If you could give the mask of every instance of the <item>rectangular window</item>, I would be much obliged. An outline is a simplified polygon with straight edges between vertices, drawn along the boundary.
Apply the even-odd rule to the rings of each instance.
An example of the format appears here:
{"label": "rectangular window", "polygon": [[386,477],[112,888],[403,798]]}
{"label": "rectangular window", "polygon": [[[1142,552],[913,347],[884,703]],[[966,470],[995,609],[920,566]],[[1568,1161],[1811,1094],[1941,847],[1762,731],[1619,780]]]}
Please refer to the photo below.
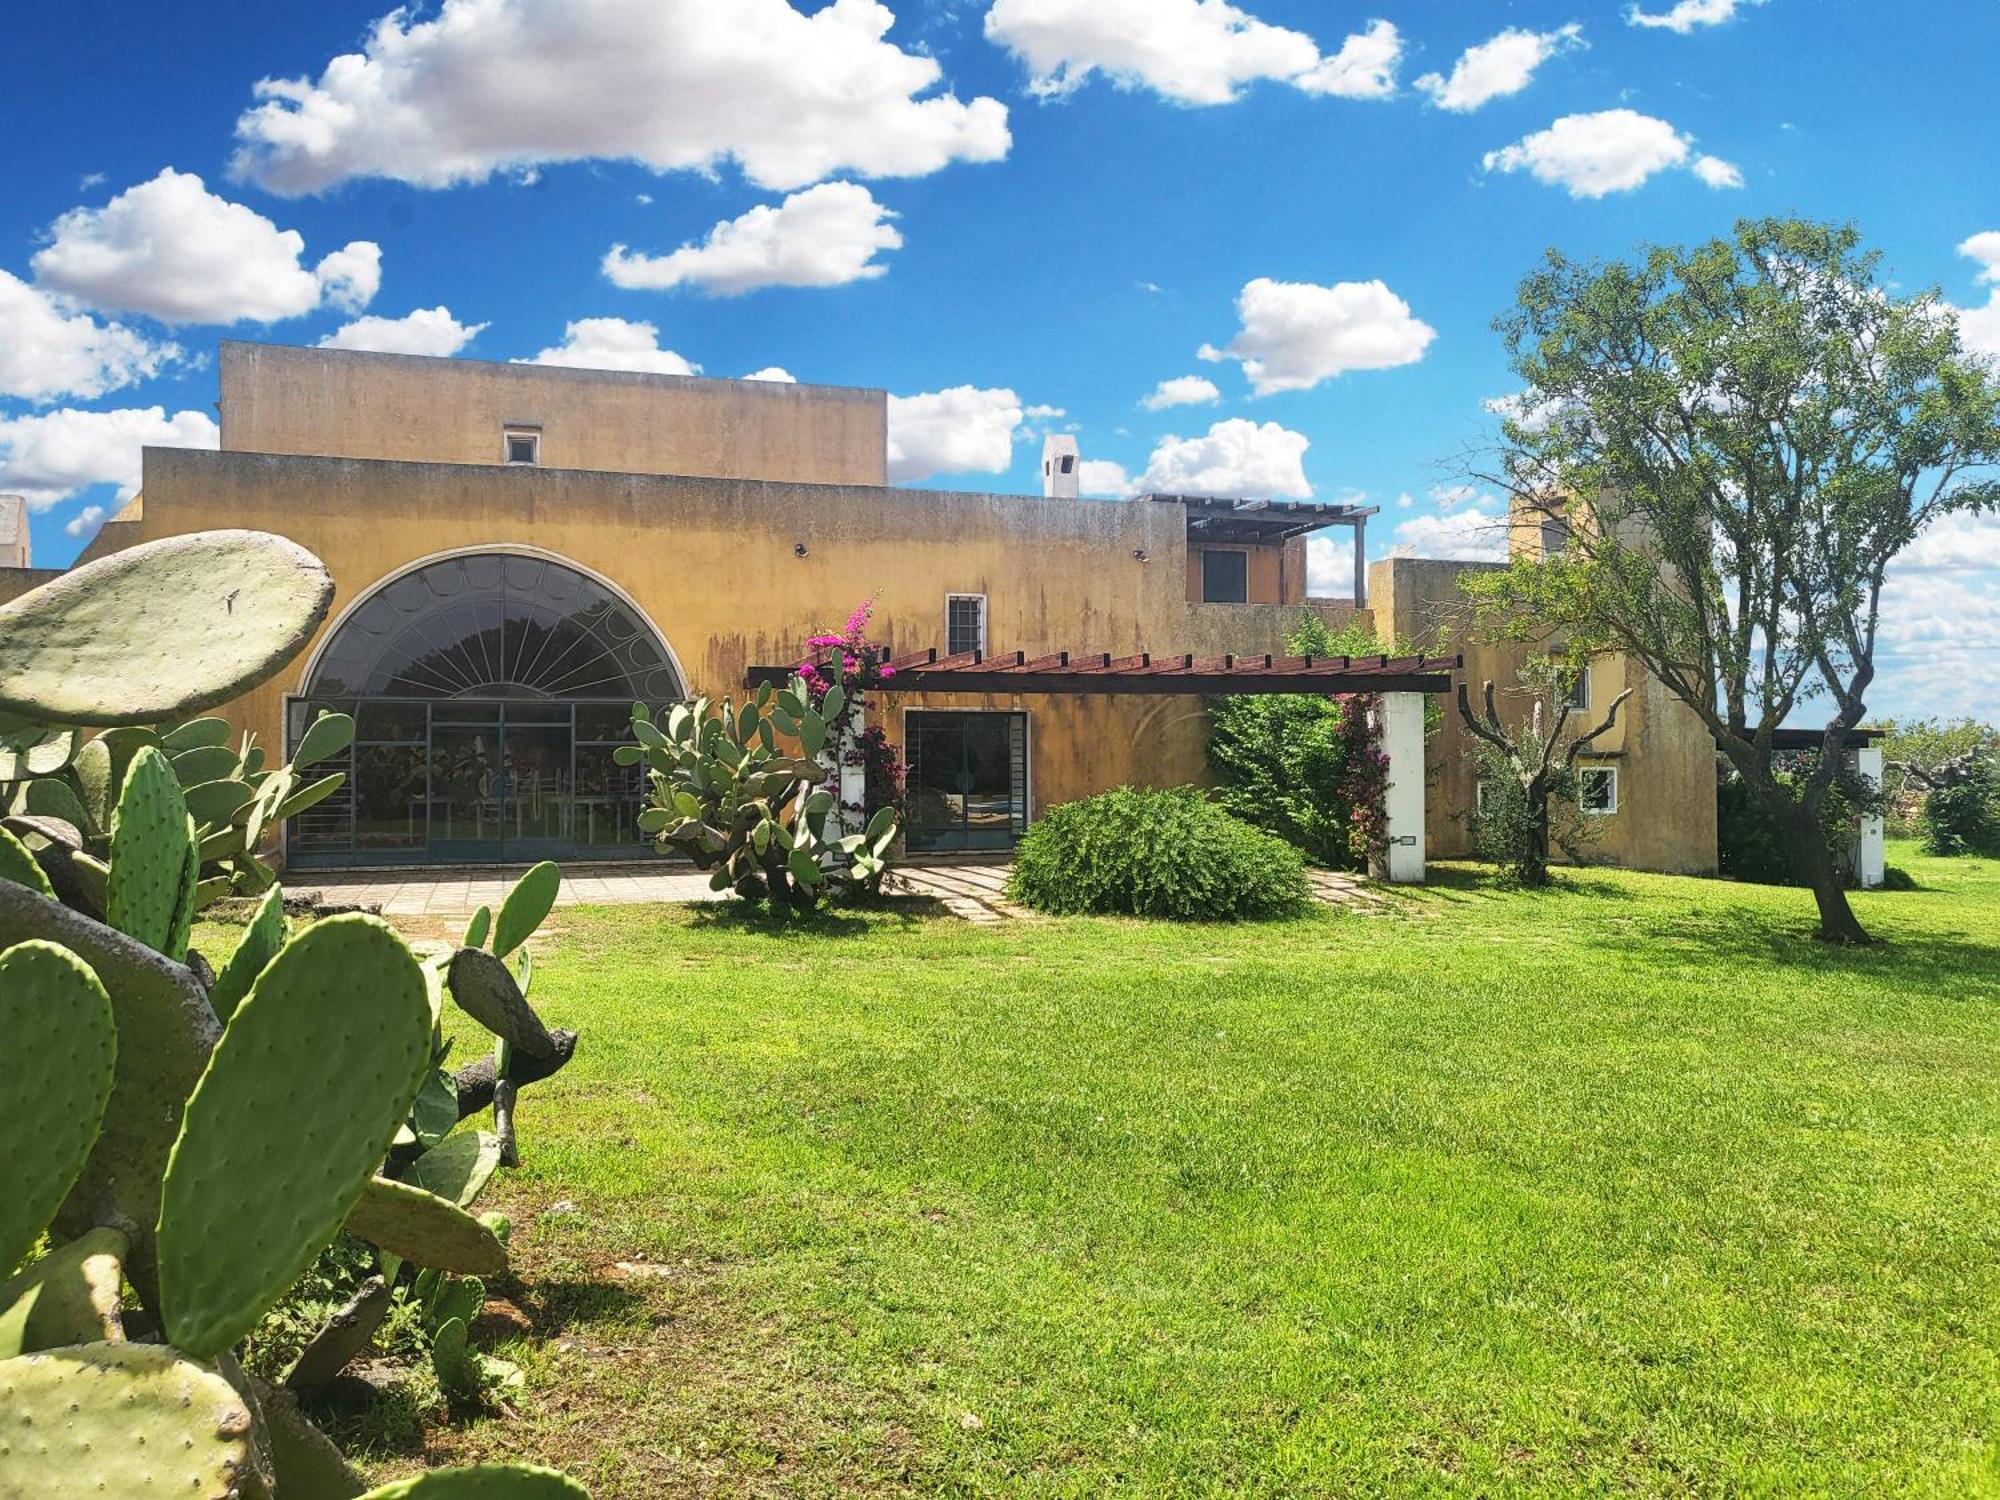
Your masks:
{"label": "rectangular window", "polygon": [[509,465],[539,465],[539,451],[540,433],[539,429],[523,427],[511,427],[504,430],[504,462]]}
{"label": "rectangular window", "polygon": [[1566,518],[1545,515],[1540,524],[1542,553],[1545,558],[1559,558],[1565,555],[1569,547],[1570,531]]}
{"label": "rectangular window", "polygon": [[1577,711],[1587,711],[1591,705],[1591,688],[1589,668],[1585,666],[1577,670],[1569,680],[1568,701],[1571,708]]}
{"label": "rectangular window", "polygon": [[957,655],[974,651],[983,652],[987,649],[986,630],[986,596],[976,594],[952,594],[946,598],[946,654]]}
{"label": "rectangular window", "polygon": [[1221,602],[1236,603],[1247,602],[1247,554],[1239,551],[1205,550],[1202,554],[1202,595],[1204,602]]}
{"label": "rectangular window", "polygon": [[1602,766],[1586,766],[1579,770],[1579,806],[1585,814],[1602,816],[1615,814],[1618,810],[1618,773],[1616,767]]}

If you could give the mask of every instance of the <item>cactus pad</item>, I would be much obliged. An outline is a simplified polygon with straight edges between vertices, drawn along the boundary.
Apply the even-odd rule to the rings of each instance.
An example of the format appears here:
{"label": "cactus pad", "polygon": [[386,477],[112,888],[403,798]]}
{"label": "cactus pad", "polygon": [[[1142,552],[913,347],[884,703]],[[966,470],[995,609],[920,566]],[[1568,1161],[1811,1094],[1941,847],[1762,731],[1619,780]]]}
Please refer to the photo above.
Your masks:
{"label": "cactus pad", "polygon": [[56,895],[46,875],[32,853],[16,835],[4,828],[0,828],[0,880],[8,880],[50,897]]}
{"label": "cactus pad", "polygon": [[76,1181],[90,1153],[112,1091],[117,1043],[110,1000],[95,973],[74,955],[54,943],[32,939],[0,951],[0,1057],[11,1061],[0,1069],[0,1271],[11,1271],[43,1231]]}
{"label": "cactus pad", "polygon": [[503,958],[521,945],[540,925],[554,905],[561,884],[561,869],[556,863],[545,861],[534,866],[520,877],[503,902],[495,924],[492,950],[495,956]]}
{"label": "cactus pad", "polygon": [[501,1274],[507,1267],[506,1249],[492,1229],[447,1199],[414,1186],[380,1177],[371,1179],[347,1218],[346,1231],[416,1265],[467,1275]]}
{"label": "cactus pad", "polygon": [[554,1470],[525,1464],[495,1464],[436,1471],[409,1479],[395,1481],[367,1492],[358,1500],[590,1500],[583,1486]]}
{"label": "cactus pad", "polygon": [[500,1144],[497,1137],[487,1132],[463,1131],[448,1137],[412,1162],[403,1172],[403,1180],[464,1208],[474,1202],[499,1164]]}
{"label": "cactus pad", "polygon": [[128,1245],[124,1237],[115,1230],[99,1228],[49,1252],[0,1287],[0,1360],[25,1352],[91,1342],[122,1342],[122,1262]]}
{"label": "cactus pad", "polygon": [[188,815],[180,786],[168,761],[158,749],[146,745],[133,757],[120,790],[112,819],[106,917],[111,926],[176,959],[170,948],[177,915],[185,898],[188,852]]}
{"label": "cactus pad", "polygon": [[0,782],[12,782],[56,774],[69,765],[83,744],[82,732],[76,729],[47,727],[35,722],[0,713]]}
{"label": "cactus pad", "polygon": [[249,1461],[250,1411],[234,1389],[219,1375],[160,1345],[99,1343],[35,1353],[0,1362],[0,1497],[112,1495],[127,1500],[172,1496],[180,1500],[228,1500],[237,1495]]}
{"label": "cactus pad", "polygon": [[555,1055],[555,1043],[520,991],[514,975],[497,955],[478,949],[468,948],[459,950],[452,958],[448,979],[452,997],[465,1012],[524,1055],[543,1059]]}
{"label": "cactus pad", "polygon": [[190,749],[225,745],[231,737],[231,726],[226,719],[219,717],[202,717],[183,722],[161,734],[161,746],[172,755]]}
{"label": "cactus pad", "polygon": [[406,1116],[431,1051],[428,1010],[421,967],[401,938],[378,918],[346,914],[313,925],[278,952],[237,1007],[188,1104],[164,1179],[159,1232],[160,1294],[170,1341],[198,1357],[212,1356],[241,1338],[335,1236]]}
{"label": "cactus pad", "polygon": [[214,531],[148,542],[73,569],[0,608],[0,708],[57,724],[136,725],[177,718],[237,698],[293,657],[324,619],[334,593],[325,567],[302,547],[280,537],[247,531]]}
{"label": "cactus pad", "polygon": [[219,1021],[226,1023],[258,976],[284,945],[286,933],[282,889],[274,885],[266,893],[231,956],[217,976],[209,992],[209,1002]]}

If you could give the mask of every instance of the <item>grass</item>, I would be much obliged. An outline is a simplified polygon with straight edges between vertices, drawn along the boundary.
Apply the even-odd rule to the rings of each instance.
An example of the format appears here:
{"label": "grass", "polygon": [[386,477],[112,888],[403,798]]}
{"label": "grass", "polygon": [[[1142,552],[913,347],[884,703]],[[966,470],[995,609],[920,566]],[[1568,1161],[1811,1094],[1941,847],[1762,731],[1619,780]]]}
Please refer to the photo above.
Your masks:
{"label": "grass", "polygon": [[[1337,913],[1232,929],[1082,918],[982,928],[908,911],[831,917],[804,931],[689,908],[562,911],[537,960],[536,1001],[548,1019],[584,1033],[572,1068],[523,1094],[523,1169],[504,1182],[532,1335],[504,1350],[530,1373],[518,1414],[432,1426],[426,1458],[538,1457],[570,1467],[601,1499],[713,1494],[1189,1495],[1994,1494],[2000,1364],[2000,865],[1929,860],[1898,847],[1920,889],[1856,898],[1886,948],[1840,952],[1812,942],[1804,893],[1616,872],[1580,872],[1554,893],[1507,891],[1458,866],[1380,915]],[[378,1475],[407,1470],[411,1452],[375,1452]]]}

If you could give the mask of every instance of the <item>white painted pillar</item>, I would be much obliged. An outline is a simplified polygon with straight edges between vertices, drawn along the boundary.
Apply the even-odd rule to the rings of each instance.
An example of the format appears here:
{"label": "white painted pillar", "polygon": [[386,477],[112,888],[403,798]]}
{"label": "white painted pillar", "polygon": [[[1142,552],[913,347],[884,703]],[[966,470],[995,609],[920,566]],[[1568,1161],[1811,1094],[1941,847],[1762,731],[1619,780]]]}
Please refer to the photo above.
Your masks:
{"label": "white painted pillar", "polygon": [[850,763],[860,732],[865,726],[865,705],[858,690],[850,689],[852,703],[851,728],[843,732],[833,746],[837,766],[839,807],[835,825],[843,834],[862,832],[866,822],[865,812],[850,810],[866,806],[866,769],[864,765]]}
{"label": "white painted pillar", "polygon": [[[1856,866],[1859,883],[1863,888],[1878,888],[1884,883],[1886,870],[1885,851],[1885,819],[1879,814],[1865,814],[1860,821]],[[1877,746],[1863,746],[1855,750],[1855,768],[1859,778],[1879,793],[1883,785],[1883,751]]]}
{"label": "white painted pillar", "polygon": [[1386,876],[1392,883],[1422,883],[1425,877],[1425,778],[1424,695],[1413,692],[1390,692],[1382,695],[1378,731],[1379,746],[1388,759],[1386,800],[1388,848]]}

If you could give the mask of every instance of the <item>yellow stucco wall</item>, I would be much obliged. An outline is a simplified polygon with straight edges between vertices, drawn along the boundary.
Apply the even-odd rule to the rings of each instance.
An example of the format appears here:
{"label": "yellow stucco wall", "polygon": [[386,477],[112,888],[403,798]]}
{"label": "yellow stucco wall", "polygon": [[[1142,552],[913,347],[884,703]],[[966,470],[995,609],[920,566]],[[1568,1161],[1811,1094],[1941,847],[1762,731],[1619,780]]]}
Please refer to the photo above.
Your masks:
{"label": "yellow stucco wall", "polygon": [[[1679,873],[1710,874],[1717,870],[1714,751],[1701,720],[1637,663],[1615,655],[1591,664],[1591,709],[1571,714],[1565,737],[1595,728],[1620,690],[1633,689],[1615,725],[1580,763],[1618,768],[1619,811],[1592,821],[1599,834],[1590,855],[1619,865]],[[1532,697],[1519,686],[1519,672],[1537,647],[1473,641],[1458,581],[1465,573],[1497,565],[1413,559],[1389,559],[1370,568],[1370,591],[1376,618],[1416,648],[1437,654],[1462,653],[1465,665],[1460,675],[1478,711],[1483,682],[1494,682],[1502,720],[1510,726],[1521,724],[1532,711]],[[1473,742],[1450,701],[1427,750],[1426,834],[1431,853],[1444,857],[1471,849],[1466,817],[1474,805],[1477,776],[1470,750]]]}
{"label": "yellow stucco wall", "polygon": [[886,398],[881,391],[312,349],[228,341],[220,349],[221,447],[232,451],[492,465],[502,461],[504,428],[520,424],[541,429],[541,464],[552,468],[878,485],[886,481]]}

